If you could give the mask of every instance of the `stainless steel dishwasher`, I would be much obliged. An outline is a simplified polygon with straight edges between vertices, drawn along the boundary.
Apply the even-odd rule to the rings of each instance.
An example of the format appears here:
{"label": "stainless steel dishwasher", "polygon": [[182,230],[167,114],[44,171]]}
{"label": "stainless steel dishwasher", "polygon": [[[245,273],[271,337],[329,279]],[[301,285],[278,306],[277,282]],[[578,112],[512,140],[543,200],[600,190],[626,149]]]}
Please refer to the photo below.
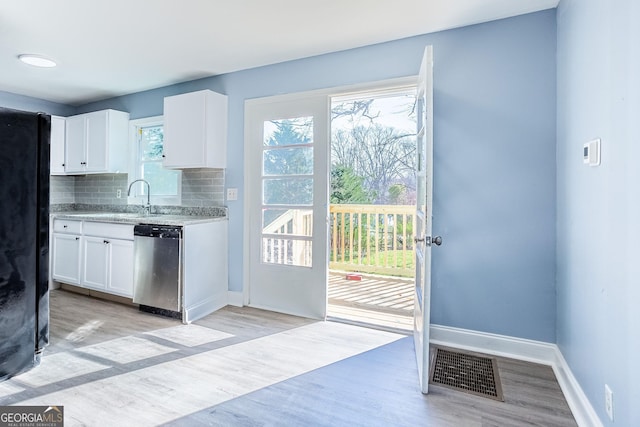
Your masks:
{"label": "stainless steel dishwasher", "polygon": [[134,227],[134,293],[133,302],[139,304],[141,310],[172,317],[180,318],[181,307],[182,259],[182,227],[158,225],[141,224]]}

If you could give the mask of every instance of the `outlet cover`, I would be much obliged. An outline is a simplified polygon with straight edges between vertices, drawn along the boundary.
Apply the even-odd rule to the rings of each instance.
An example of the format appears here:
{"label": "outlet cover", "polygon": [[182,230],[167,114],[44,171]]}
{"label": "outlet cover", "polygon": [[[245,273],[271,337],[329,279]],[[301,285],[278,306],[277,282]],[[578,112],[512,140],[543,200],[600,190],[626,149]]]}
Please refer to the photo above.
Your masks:
{"label": "outlet cover", "polygon": [[611,421],[613,421],[614,417],[613,408],[613,393],[612,391],[606,383],[605,385],[605,409],[608,416]]}
{"label": "outlet cover", "polygon": [[122,197],[122,191],[121,189],[117,189],[116,194],[116,198],[119,199]]}
{"label": "outlet cover", "polygon": [[238,196],[238,189],[236,188],[228,188],[227,191],[227,200],[229,201],[233,201],[237,200]]}

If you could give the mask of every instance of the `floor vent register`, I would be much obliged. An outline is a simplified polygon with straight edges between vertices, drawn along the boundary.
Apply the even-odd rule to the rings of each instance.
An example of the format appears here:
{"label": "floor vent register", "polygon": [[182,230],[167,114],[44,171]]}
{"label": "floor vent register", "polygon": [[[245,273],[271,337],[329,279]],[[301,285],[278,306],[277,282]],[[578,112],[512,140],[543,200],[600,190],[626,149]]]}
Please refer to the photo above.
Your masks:
{"label": "floor vent register", "polygon": [[497,365],[496,358],[485,357],[436,347],[431,366],[430,383],[476,395],[500,401],[504,401]]}

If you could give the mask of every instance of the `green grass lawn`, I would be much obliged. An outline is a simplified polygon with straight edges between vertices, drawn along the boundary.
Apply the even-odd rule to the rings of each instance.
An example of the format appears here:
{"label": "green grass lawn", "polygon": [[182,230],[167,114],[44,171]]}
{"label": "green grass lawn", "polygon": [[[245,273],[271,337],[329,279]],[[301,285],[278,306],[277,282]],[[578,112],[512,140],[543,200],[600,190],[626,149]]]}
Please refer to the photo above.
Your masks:
{"label": "green grass lawn", "polygon": [[377,253],[375,257],[369,259],[365,258],[363,260],[363,264],[385,266],[385,256],[386,258],[386,266],[390,267],[414,269],[415,256],[413,251],[403,250],[391,250]]}
{"label": "green grass lawn", "polygon": [[[364,257],[360,260],[357,256],[353,261],[353,264],[349,264],[351,260],[350,254],[345,254],[344,261],[346,264],[340,264],[340,268],[348,271],[399,276],[402,277],[413,277],[414,273],[415,257],[413,250],[390,250],[378,252],[374,257]],[[343,262],[340,256],[339,263]],[[385,256],[387,262],[385,266]]]}

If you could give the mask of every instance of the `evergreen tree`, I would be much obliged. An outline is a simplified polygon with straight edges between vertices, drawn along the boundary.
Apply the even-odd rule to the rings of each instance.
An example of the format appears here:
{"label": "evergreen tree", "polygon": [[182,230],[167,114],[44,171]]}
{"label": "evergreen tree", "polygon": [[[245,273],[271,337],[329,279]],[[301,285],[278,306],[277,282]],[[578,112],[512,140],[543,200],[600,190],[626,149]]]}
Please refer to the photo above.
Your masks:
{"label": "evergreen tree", "polygon": [[[273,175],[275,179],[265,181],[264,196],[264,202],[268,204],[313,204],[313,148],[303,146],[311,141],[312,122],[293,119],[291,120],[280,120],[271,122],[276,126],[276,130],[271,133],[265,141],[265,146],[275,148],[264,150],[264,158],[263,167],[265,176]],[[308,179],[304,177],[288,178],[289,175],[309,175]],[[292,148],[283,148],[287,146],[292,146]]]}
{"label": "evergreen tree", "polygon": [[332,166],[331,174],[330,195],[330,204],[370,204],[376,196],[363,188],[364,178],[356,175],[351,167],[339,164]]}

